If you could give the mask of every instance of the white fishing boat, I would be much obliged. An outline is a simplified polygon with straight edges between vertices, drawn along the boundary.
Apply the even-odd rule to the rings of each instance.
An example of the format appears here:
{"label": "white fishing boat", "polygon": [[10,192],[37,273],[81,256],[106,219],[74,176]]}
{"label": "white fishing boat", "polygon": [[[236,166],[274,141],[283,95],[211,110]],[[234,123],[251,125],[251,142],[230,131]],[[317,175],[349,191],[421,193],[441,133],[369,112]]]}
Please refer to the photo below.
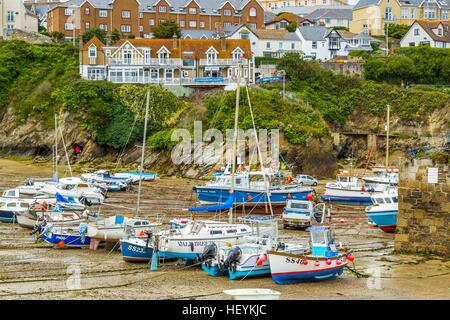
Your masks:
{"label": "white fishing boat", "polygon": [[41,190],[48,185],[56,185],[56,182],[51,179],[43,178],[29,178],[24,185],[21,185],[16,188],[20,193],[21,195],[28,196],[36,196],[42,194]]}
{"label": "white fishing boat", "polygon": [[9,199],[5,198],[0,200],[0,222],[10,222],[14,223],[17,222],[17,215],[20,213],[25,212],[27,211],[29,207],[29,203],[27,202],[16,199]]}
{"label": "white fishing boat", "polygon": [[125,237],[136,237],[147,231],[154,233],[161,231],[162,227],[162,223],[150,223],[147,219],[129,218],[122,215],[116,215],[88,224],[87,235],[94,239],[104,240],[110,242],[116,242]]}
{"label": "white fishing boat", "polygon": [[363,176],[362,179],[363,180],[367,183],[374,184],[384,184],[396,186],[398,183],[398,173],[388,173],[382,172],[384,173],[379,173],[378,175],[372,176]]}
{"label": "white fishing boat", "polygon": [[398,195],[397,190],[393,190],[372,196],[372,200],[373,204],[365,209],[366,215],[372,223],[379,227],[383,232],[391,233],[395,232],[396,228],[397,219],[398,211]]}
{"label": "white fishing boat", "polygon": [[84,201],[89,204],[98,205],[103,203],[105,197],[99,188],[93,187],[88,184],[81,179],[77,177],[71,177],[67,178],[63,178],[59,180],[58,184],[54,185],[47,185],[40,191],[45,194],[54,196],[58,193],[65,197],[77,198]]}

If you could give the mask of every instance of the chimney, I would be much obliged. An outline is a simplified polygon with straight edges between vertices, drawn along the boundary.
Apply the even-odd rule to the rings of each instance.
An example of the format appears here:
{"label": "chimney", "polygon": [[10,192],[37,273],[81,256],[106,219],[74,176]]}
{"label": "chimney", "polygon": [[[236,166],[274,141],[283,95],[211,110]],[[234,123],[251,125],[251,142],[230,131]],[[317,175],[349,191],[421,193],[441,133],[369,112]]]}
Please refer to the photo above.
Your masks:
{"label": "chimney", "polygon": [[178,39],[175,33],[173,36],[173,48],[176,49],[178,48]]}
{"label": "chimney", "polygon": [[223,37],[222,35],[220,39],[221,41],[221,49],[222,51],[226,51],[226,42],[227,38],[223,35]]}

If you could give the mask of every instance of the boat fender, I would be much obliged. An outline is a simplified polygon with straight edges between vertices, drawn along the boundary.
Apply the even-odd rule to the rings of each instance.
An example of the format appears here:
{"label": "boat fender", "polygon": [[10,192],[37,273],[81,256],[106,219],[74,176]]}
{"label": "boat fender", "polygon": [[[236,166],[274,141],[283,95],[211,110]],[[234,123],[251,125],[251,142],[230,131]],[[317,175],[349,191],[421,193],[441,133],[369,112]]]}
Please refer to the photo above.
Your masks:
{"label": "boat fender", "polygon": [[82,243],[85,243],[86,237],[87,232],[88,228],[87,224],[83,222],[81,222],[78,228],[79,236],[80,234],[80,239]]}

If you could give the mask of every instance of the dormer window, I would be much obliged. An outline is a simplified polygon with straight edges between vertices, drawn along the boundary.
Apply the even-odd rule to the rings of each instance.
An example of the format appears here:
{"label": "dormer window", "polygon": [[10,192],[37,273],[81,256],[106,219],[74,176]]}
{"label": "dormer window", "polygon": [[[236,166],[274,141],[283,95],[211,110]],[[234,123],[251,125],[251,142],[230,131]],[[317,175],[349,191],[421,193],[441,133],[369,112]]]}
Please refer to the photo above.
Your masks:
{"label": "dormer window", "polygon": [[216,64],[217,62],[217,57],[218,53],[212,46],[206,53],[207,64]]}
{"label": "dormer window", "polygon": [[162,47],[157,53],[158,54],[158,58],[159,64],[167,64],[169,59],[169,52],[166,47]]}
{"label": "dormer window", "polygon": [[197,9],[195,8],[189,8],[189,14],[195,15],[197,13]]}
{"label": "dormer window", "polygon": [[226,9],[223,11],[225,16],[231,16],[231,10],[227,9]]}
{"label": "dormer window", "polygon": [[166,6],[159,6],[159,12],[161,13],[165,13],[167,10]]}
{"label": "dormer window", "polygon": [[233,62],[240,62],[240,61],[243,57],[244,52],[238,47],[239,48],[237,48],[232,52]]}
{"label": "dormer window", "polygon": [[249,16],[251,17],[255,17],[257,16],[257,12],[255,8],[251,7],[253,8],[250,8],[249,12]]}

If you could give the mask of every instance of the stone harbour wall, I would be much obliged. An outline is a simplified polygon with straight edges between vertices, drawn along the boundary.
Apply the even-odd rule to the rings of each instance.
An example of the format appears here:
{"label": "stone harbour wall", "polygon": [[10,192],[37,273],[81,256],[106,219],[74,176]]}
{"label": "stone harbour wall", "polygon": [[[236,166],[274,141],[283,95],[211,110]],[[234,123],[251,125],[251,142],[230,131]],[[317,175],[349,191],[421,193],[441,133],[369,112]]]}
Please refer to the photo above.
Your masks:
{"label": "stone harbour wall", "polygon": [[[405,163],[400,170],[400,176],[398,188],[399,200],[399,209],[395,239],[395,251],[400,252],[404,252],[428,254],[435,254],[447,257],[449,256],[450,239],[448,226],[450,214],[450,167],[446,164],[434,164],[430,159],[415,159]],[[428,168],[438,168],[438,179],[437,183],[430,183],[428,179]]]}

